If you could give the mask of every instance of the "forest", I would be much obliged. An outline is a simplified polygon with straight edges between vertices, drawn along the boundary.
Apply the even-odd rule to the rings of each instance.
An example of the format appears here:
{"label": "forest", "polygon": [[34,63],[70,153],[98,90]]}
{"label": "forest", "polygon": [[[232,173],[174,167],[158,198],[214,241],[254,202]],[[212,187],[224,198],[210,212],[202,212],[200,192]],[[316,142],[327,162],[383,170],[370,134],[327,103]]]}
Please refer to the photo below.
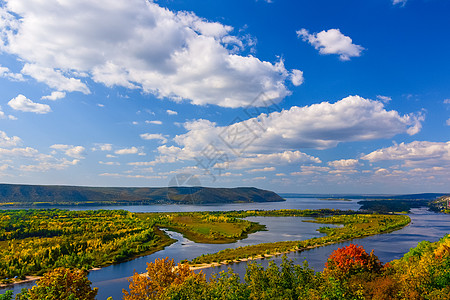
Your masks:
{"label": "forest", "polygon": [[246,234],[265,228],[259,224],[232,217],[213,215],[207,212],[197,213],[135,213],[119,210],[72,211],[56,209],[32,209],[30,210],[0,210],[0,272],[0,283],[10,283],[14,277],[21,279],[28,275],[41,275],[46,271],[59,267],[79,268],[85,270],[117,263],[160,250],[174,241],[158,228],[162,227],[175,229],[190,237],[204,242],[215,243],[229,242],[244,238]]}
{"label": "forest", "polygon": [[[167,258],[159,259],[147,264],[147,274],[136,273],[129,280],[129,290],[123,290],[123,300],[149,300],[153,299],[170,300],[214,300],[262,300],[283,299],[287,300],[302,299],[314,300],[323,299],[337,300],[372,299],[449,299],[450,291],[450,236],[448,235],[434,243],[423,241],[413,248],[400,259],[383,264],[373,252],[368,253],[360,246],[353,244],[336,250],[329,256],[323,272],[314,272],[305,261],[301,266],[284,257],[280,265],[270,262],[268,267],[264,268],[255,262],[249,263],[243,278],[229,269],[207,279],[203,273],[196,273],[186,264],[175,265],[174,261]],[[94,299],[98,288],[92,288],[85,271],[63,268],[59,268],[46,273],[36,286],[28,290],[24,289],[15,298],[19,300],[57,299]],[[0,296],[0,300],[12,300],[12,291]]]}
{"label": "forest", "polygon": [[324,223],[343,224],[342,228],[321,227],[321,231],[327,236],[300,242],[296,241],[265,244],[225,250],[215,254],[201,256],[193,260],[192,264],[233,261],[238,259],[298,250],[357,237],[376,234],[400,228],[409,223],[410,219],[404,215],[367,215],[335,210],[304,210],[209,212],[167,213],[135,213],[119,210],[71,211],[56,209],[33,209],[29,210],[4,210],[0,212],[0,283],[6,284],[22,279],[30,275],[40,276],[47,271],[61,267],[85,270],[121,262],[157,251],[173,242],[160,228],[169,228],[177,231],[196,242],[211,243],[227,243],[245,238],[249,233],[265,229],[262,225],[242,219],[243,217],[263,215],[268,216],[318,216],[317,222]]}

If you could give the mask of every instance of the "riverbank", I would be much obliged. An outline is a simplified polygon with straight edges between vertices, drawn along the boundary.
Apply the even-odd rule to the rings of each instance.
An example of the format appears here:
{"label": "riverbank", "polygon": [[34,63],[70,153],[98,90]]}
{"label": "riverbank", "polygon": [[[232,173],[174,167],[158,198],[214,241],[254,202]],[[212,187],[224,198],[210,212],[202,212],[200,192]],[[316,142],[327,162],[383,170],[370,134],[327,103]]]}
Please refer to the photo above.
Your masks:
{"label": "riverbank", "polygon": [[43,277],[41,276],[26,276],[25,279],[12,279],[12,282],[8,283],[0,283],[0,289],[7,288],[15,285],[29,283],[29,282],[33,282],[38,280]]}
{"label": "riverbank", "polygon": [[402,228],[409,224],[411,220],[408,216],[404,215],[340,215],[323,218],[317,218],[314,222],[326,224],[339,224],[345,226],[340,228],[321,227],[318,231],[327,235],[323,237],[310,239],[302,241],[286,241],[271,243],[265,243],[235,248],[229,248],[212,254],[202,255],[191,260],[189,263],[194,266],[220,265],[224,263],[229,263],[242,261],[242,259],[258,259],[291,252],[323,246],[378,234],[391,232]]}

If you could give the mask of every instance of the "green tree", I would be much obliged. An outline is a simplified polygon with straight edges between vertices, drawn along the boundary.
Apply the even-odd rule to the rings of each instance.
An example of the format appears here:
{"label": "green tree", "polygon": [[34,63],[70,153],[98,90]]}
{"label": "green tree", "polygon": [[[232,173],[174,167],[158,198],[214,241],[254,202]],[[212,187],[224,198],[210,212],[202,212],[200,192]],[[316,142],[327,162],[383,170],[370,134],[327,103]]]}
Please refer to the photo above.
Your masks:
{"label": "green tree", "polygon": [[12,299],[13,295],[13,292],[9,290],[10,291],[6,291],[5,294],[0,294],[0,300],[12,300],[13,298]]}

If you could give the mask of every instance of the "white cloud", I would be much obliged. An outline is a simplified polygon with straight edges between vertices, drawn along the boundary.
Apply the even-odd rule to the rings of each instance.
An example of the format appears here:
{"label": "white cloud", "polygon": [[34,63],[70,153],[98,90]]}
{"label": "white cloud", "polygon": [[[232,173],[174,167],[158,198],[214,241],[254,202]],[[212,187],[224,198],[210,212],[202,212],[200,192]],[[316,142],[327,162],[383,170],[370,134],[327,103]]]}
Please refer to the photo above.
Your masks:
{"label": "white cloud", "polygon": [[136,175],[128,174],[110,173],[103,173],[98,175],[101,176],[113,177],[122,178],[126,178],[145,179],[162,179],[167,178],[163,176],[147,175],[142,175],[138,174]]}
{"label": "white cloud", "polygon": [[309,148],[324,149],[334,147],[342,142],[370,140],[388,138],[401,133],[415,134],[420,131],[423,116],[412,114],[402,116],[396,111],[387,111],[382,102],[365,99],[358,96],[349,96],[335,103],[324,102],[310,106],[300,107],[295,106],[280,112],[273,112],[269,114],[262,114],[257,117],[233,124],[227,127],[221,127],[212,122],[202,119],[186,123],[184,125],[188,132],[173,138],[185,151],[197,153],[212,143],[222,151],[231,152],[230,148],[237,152],[258,153],[272,152]]}
{"label": "white cloud", "polygon": [[321,160],[319,158],[308,155],[297,150],[298,151],[285,151],[280,153],[262,154],[248,154],[245,156],[239,157],[232,161],[224,163],[219,163],[215,167],[236,169],[250,168],[260,166],[276,166],[292,164],[299,163],[321,163]]}
{"label": "white cloud", "polygon": [[1,105],[0,108],[0,119],[6,119],[13,120],[17,120],[17,118],[15,116],[11,115],[6,115],[1,109]]}
{"label": "white cloud", "polygon": [[162,121],[156,120],[151,120],[153,121],[146,120],[145,123],[148,124],[162,125]]}
{"label": "white cloud", "polygon": [[337,169],[345,169],[354,168],[358,166],[359,165],[359,161],[356,159],[340,159],[342,160],[337,160],[328,162],[328,165]]}
{"label": "white cloud", "polygon": [[326,167],[316,166],[301,166],[301,171],[299,172],[293,172],[290,174],[294,176],[303,175],[314,175],[330,171],[330,168]]}
{"label": "white cloud", "polygon": [[450,99],[444,99],[443,103],[446,104],[450,104]]}
{"label": "white cloud", "polygon": [[16,148],[8,149],[0,148],[0,156],[17,157],[36,157],[39,153],[36,149],[29,147],[25,147],[27,148]]}
{"label": "white cloud", "polygon": [[447,118],[446,125],[450,126],[450,117],[448,120]]}
{"label": "white cloud", "polygon": [[253,169],[246,171],[250,173],[259,172],[268,172],[277,170],[274,168],[276,167],[263,167],[265,168],[257,169]]}
{"label": "white cloud", "polygon": [[27,171],[42,172],[47,171],[53,169],[60,170],[65,169],[68,167],[77,165],[80,161],[81,160],[76,159],[72,160],[68,160],[64,158],[64,159],[61,160],[57,162],[39,162],[38,164],[30,165],[21,165],[19,169],[22,171]]}
{"label": "white cloud", "polygon": [[177,101],[187,99],[198,105],[214,104],[226,107],[246,107],[260,92],[264,92],[278,102],[290,93],[284,84],[291,74],[281,61],[274,63],[262,61],[255,56],[240,54],[245,47],[253,44],[253,40],[232,35],[233,28],[216,22],[210,22],[188,12],[173,12],[150,1],[141,0],[93,1],[83,0],[79,1],[37,0],[32,5],[26,0],[6,0],[1,12],[0,50],[16,56],[25,63],[22,72],[59,91],[78,91],[86,94],[91,92],[85,82],[88,78],[108,86],[121,86],[129,88],[138,88],[162,98],[167,97]]}
{"label": "white cloud", "polygon": [[[7,67],[4,67],[0,65],[0,77],[3,77],[13,81],[24,81],[23,75],[19,73],[14,73],[10,71]],[[0,48],[1,50],[1,46]]]}
{"label": "white cloud", "polygon": [[50,106],[45,104],[35,103],[21,94],[18,95],[18,96],[12,99],[8,102],[8,105],[15,110],[17,110],[25,112],[33,112],[39,114],[45,114],[51,112],[51,110]]}
{"label": "white cloud", "polygon": [[377,100],[383,101],[381,102],[387,103],[391,101],[392,99],[391,97],[380,95],[378,95],[376,96]]}
{"label": "white cloud", "polygon": [[16,136],[8,137],[6,133],[5,132],[0,130],[0,147],[13,147],[17,146],[22,143],[22,140],[18,137]]}
{"label": "white cloud", "polygon": [[68,78],[64,76],[60,70],[56,70],[50,67],[45,67],[34,63],[32,64],[26,63],[23,68],[21,72],[24,74],[32,77],[38,81],[44,83],[50,87],[58,90],[59,91],[66,91],[70,92],[77,91],[81,92],[85,94],[89,94],[90,92],[89,88],[79,79],[73,78]]}
{"label": "white cloud", "polygon": [[324,30],[318,33],[311,34],[305,29],[301,29],[296,32],[299,38],[301,37],[303,41],[308,42],[318,50],[320,54],[338,54],[341,60],[345,61],[350,60],[351,57],[359,57],[364,49],[362,46],[357,45],[353,44],[351,38],[342,34],[339,29],[334,29]]}
{"label": "white cloud", "polygon": [[70,157],[82,159],[85,152],[85,148],[82,146],[78,146],[59,144],[55,144],[49,147],[52,149],[59,150],[64,152],[65,154],[66,155]]}
{"label": "white cloud", "polygon": [[176,111],[170,110],[166,110],[166,113],[169,115],[178,115],[178,112]]}
{"label": "white cloud", "polygon": [[93,151],[111,151],[112,149],[112,144],[103,143],[103,144],[101,143],[97,143],[99,144],[94,144],[96,145],[92,148],[90,149]]}
{"label": "white cloud", "polygon": [[99,164],[108,165],[120,165],[120,163],[118,162],[107,162],[99,161]]}
{"label": "white cloud", "polygon": [[302,84],[304,80],[303,73],[303,72],[299,70],[293,69],[291,73],[291,82],[292,82],[294,86],[298,86]]}
{"label": "white cloud", "polygon": [[161,140],[162,143],[167,143],[167,139],[161,134],[157,134],[143,133],[145,134],[141,134],[140,137],[145,140],[152,140],[156,139],[157,140]]}
{"label": "white cloud", "polygon": [[55,101],[63,98],[67,95],[66,94],[65,92],[58,91],[54,91],[49,95],[41,97],[42,100],[48,100]]}
{"label": "white cloud", "polygon": [[361,157],[361,159],[367,160],[371,162],[383,161],[400,160],[405,161],[405,166],[412,166],[420,164],[423,165],[442,166],[450,163],[450,142],[439,142],[415,141],[414,142],[397,144],[390,147],[379,149]]}
{"label": "white cloud", "polygon": [[133,146],[134,147],[129,148],[125,148],[121,149],[115,151],[115,154],[121,155],[128,154],[137,154],[139,153],[139,149],[138,148]]}

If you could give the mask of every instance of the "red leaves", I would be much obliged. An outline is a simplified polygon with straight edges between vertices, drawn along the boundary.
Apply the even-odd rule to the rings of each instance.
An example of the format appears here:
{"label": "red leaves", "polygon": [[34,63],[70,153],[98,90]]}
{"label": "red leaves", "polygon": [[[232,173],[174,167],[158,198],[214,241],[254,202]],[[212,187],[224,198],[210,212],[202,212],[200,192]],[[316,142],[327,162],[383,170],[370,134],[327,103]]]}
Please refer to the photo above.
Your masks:
{"label": "red leaves", "polygon": [[373,253],[373,251],[369,254],[365,251],[363,247],[354,244],[350,244],[350,245],[336,250],[331,254],[325,266],[326,266],[325,272],[338,274],[342,276],[355,274],[364,271],[378,271],[383,267],[378,259]]}

